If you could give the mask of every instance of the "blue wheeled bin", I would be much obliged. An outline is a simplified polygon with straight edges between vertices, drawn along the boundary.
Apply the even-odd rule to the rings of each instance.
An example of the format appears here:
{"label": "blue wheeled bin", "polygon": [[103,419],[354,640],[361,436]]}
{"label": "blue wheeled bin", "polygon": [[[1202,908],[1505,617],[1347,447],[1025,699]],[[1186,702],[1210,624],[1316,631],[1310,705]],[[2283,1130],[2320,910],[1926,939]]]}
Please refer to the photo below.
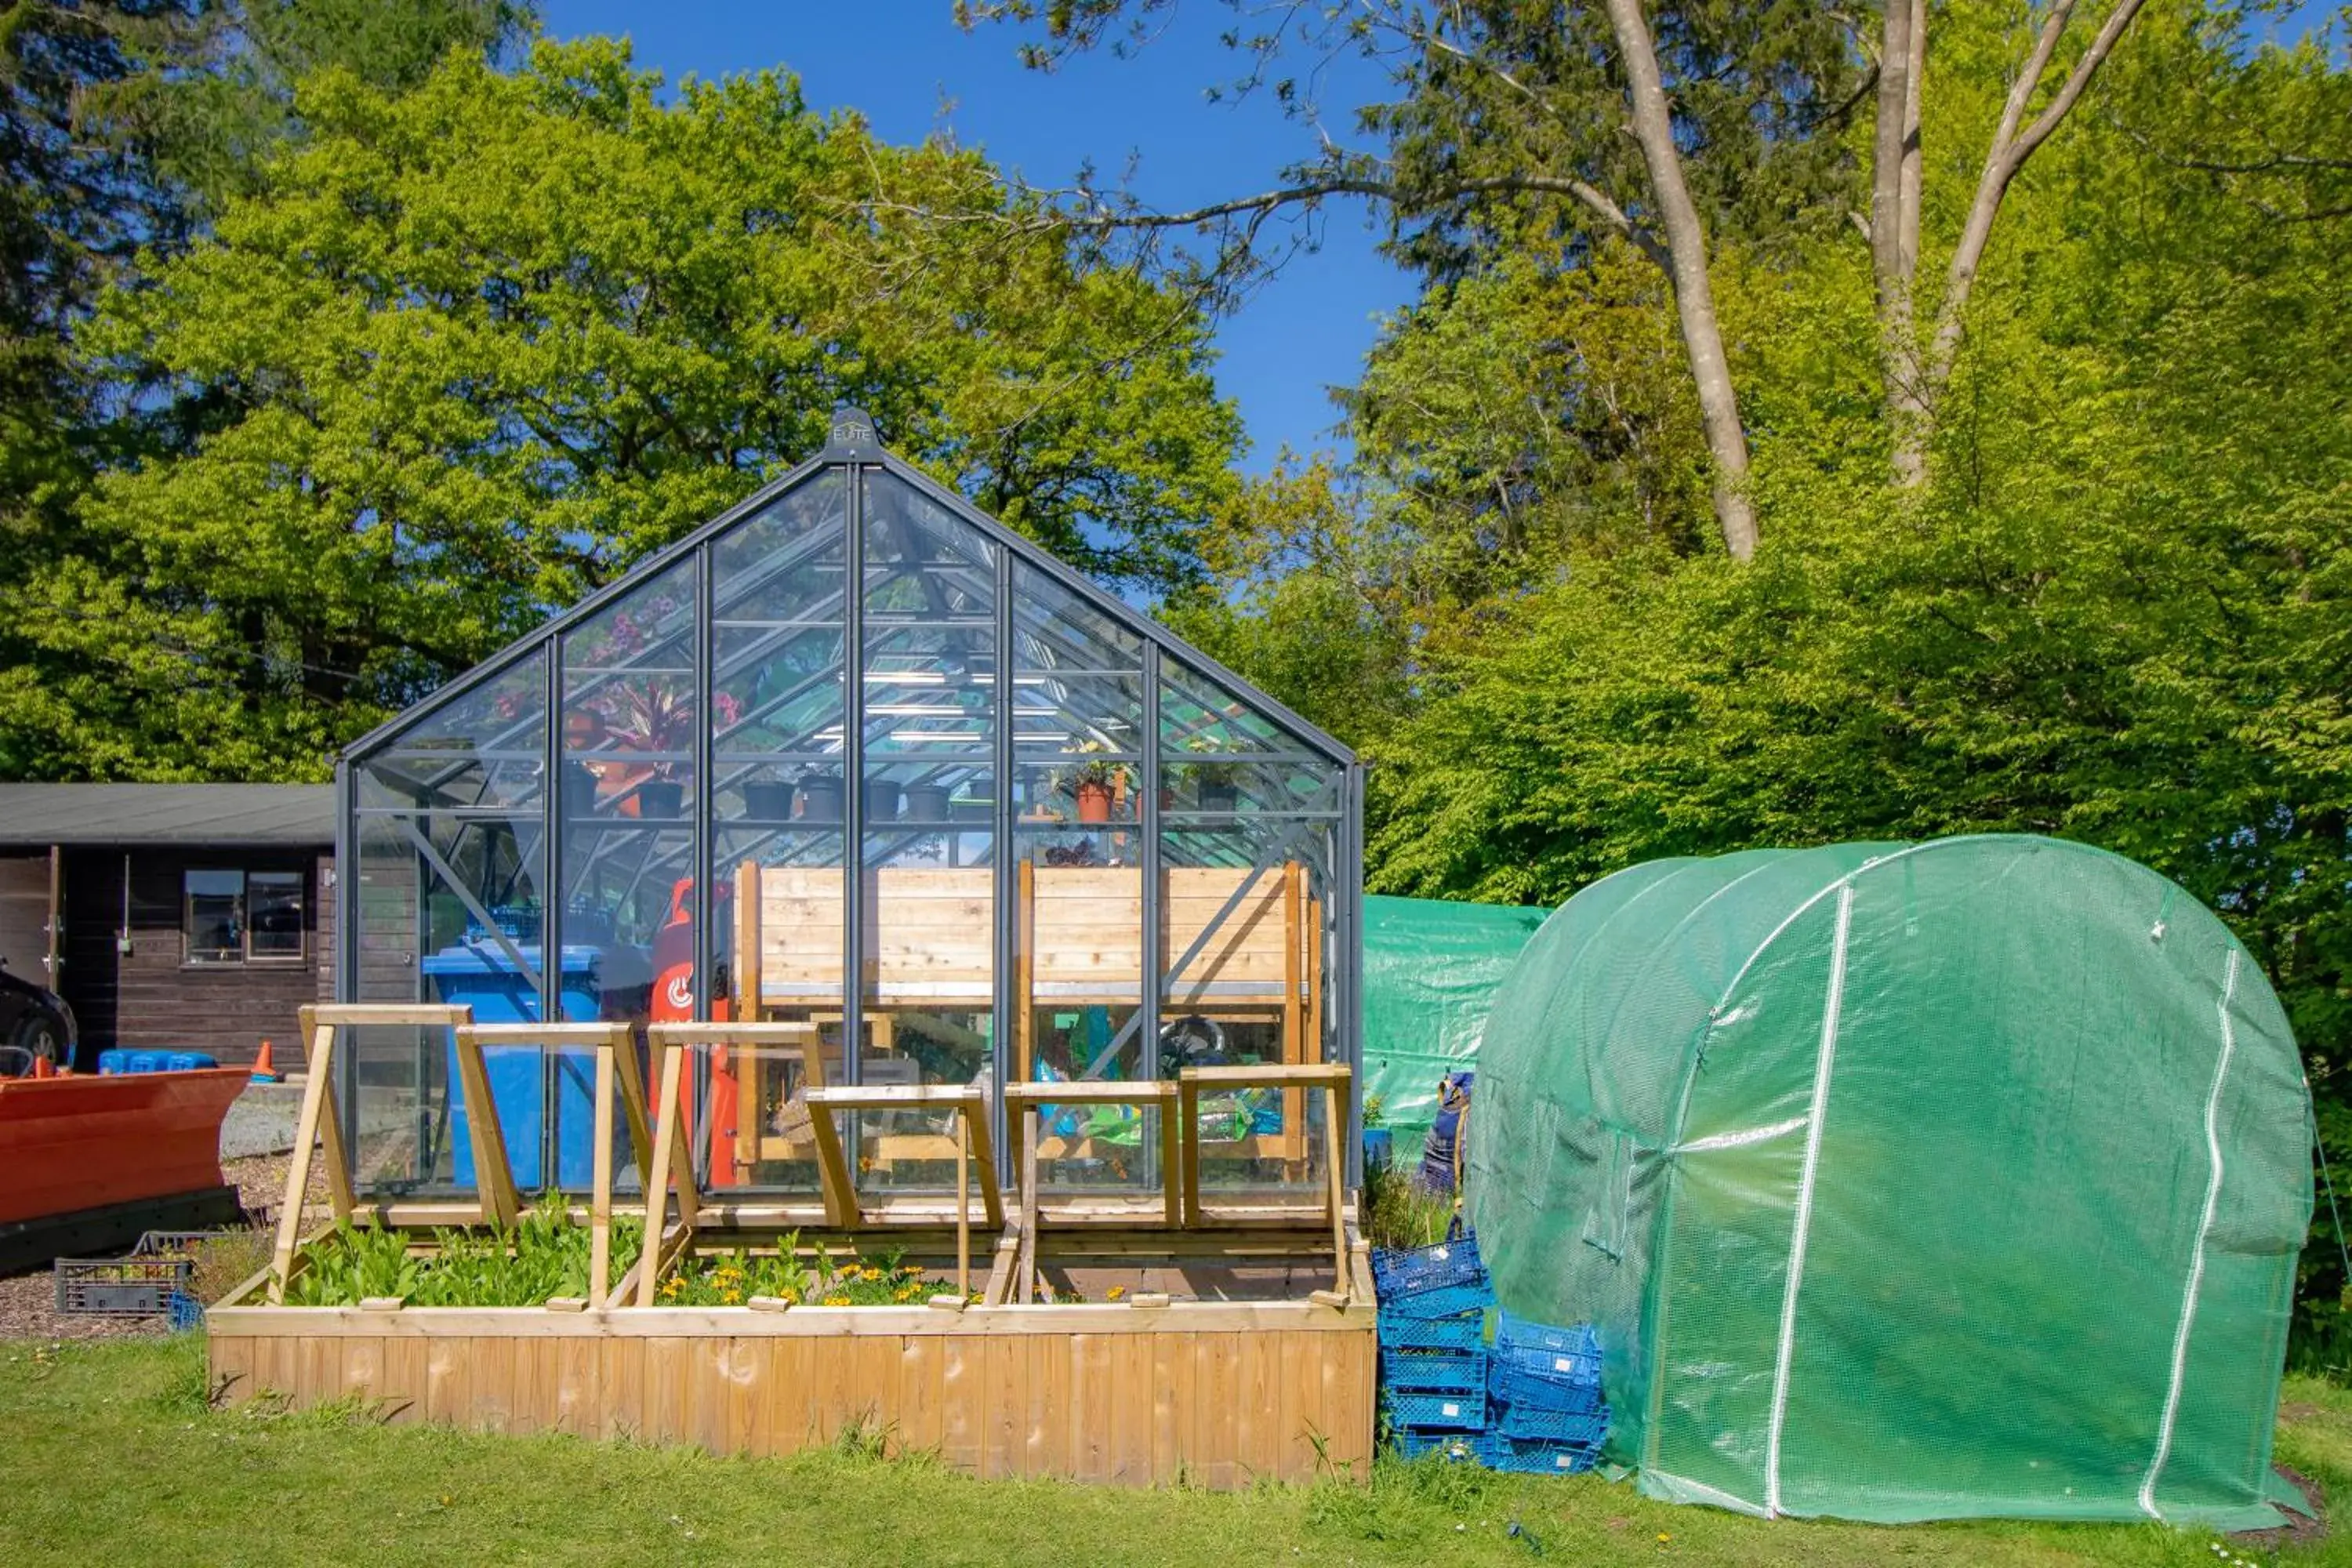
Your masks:
{"label": "blue wheeled bin", "polygon": [[[483,1049],[485,1069],[517,1187],[528,1190],[548,1184],[547,1165],[551,1158],[553,1185],[583,1190],[593,1182],[594,1054],[589,1049],[494,1045]],[[452,945],[425,959],[420,966],[445,1004],[470,1005],[478,1024],[533,1023],[539,1016],[537,988],[506,948],[494,940],[480,939]],[[652,972],[641,950],[566,944],[562,950],[561,1003],[565,1020],[633,1019],[643,1015],[649,994]],[[454,1181],[461,1187],[474,1186],[476,1178],[463,1087],[454,1058],[454,1041],[448,1070]],[[518,945],[523,964],[535,969],[541,962],[538,945]]]}

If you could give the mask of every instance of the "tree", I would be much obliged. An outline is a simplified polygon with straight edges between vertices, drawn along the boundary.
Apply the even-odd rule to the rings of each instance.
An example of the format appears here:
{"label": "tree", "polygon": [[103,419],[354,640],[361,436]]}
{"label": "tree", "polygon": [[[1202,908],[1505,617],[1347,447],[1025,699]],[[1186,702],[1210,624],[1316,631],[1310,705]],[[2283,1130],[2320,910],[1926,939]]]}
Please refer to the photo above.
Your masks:
{"label": "tree", "polygon": [[[1183,212],[1147,213],[1129,203],[1111,209],[1085,186],[1066,216],[1079,225],[1180,228],[1222,224],[1227,249],[1254,243],[1267,216],[1340,195],[1370,196],[1387,205],[1401,232],[1423,227],[1405,253],[1444,257],[1428,237],[1507,205],[1538,203],[1580,254],[1598,236],[1630,243],[1666,274],[1709,457],[1713,510],[1726,551],[1745,561],[1757,546],[1748,440],[1710,282],[1708,203],[1719,214],[1744,205],[1752,216],[1815,195],[1838,178],[1837,160],[1815,161],[1807,143],[1852,108],[1854,69],[1835,13],[1810,7],[1750,7],[1713,0],[1655,6],[1655,24],[1638,0],[1609,0],[1604,16],[1551,0],[1496,0],[1423,7],[1401,0],[1364,0],[1310,13],[1291,39],[1282,30],[1300,8],[1276,5],[1265,30],[1227,40],[1257,64],[1246,84],[1266,83],[1287,103],[1298,98],[1298,77],[1268,75],[1285,43],[1314,52],[1391,53],[1402,101],[1368,110],[1363,124],[1390,139],[1388,157],[1327,150],[1290,170],[1280,187]],[[1044,23],[1048,41],[1028,52],[1038,66],[1113,37],[1123,21],[1139,33],[1171,0],[959,0],[959,16]],[[1763,154],[1787,153],[1768,172]]]}
{"label": "tree", "polygon": [[852,117],[820,119],[778,74],[687,85],[669,103],[619,44],[541,45],[519,75],[453,54],[406,95],[330,70],[298,90],[304,135],[225,205],[213,236],[109,296],[85,339],[97,368],[223,411],[189,453],[108,473],[82,509],[81,549],[43,574],[29,602],[59,606],[31,626],[50,674],[0,688],[16,767],[91,776],[317,776],[326,751],[816,450],[836,402],[866,405],[896,446],[1103,579],[1147,592],[1174,591],[1201,575],[1189,524],[1224,504],[1240,430],[1209,380],[1207,331],[1191,296],[1076,261],[1065,243],[991,224],[942,234],[898,216],[902,205],[1001,207],[1009,198],[984,160],[943,142],[892,147]]}

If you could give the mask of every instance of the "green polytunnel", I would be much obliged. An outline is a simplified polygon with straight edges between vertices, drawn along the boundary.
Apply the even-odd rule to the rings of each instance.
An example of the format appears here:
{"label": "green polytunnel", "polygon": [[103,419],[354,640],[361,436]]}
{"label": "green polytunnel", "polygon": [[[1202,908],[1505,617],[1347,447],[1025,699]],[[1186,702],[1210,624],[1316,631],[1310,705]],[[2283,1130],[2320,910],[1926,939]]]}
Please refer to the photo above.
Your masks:
{"label": "green polytunnel", "polygon": [[1478,1134],[1470,1141],[1470,1208],[1503,1305],[1532,1319],[1596,1324],[1612,1416],[1608,1452],[1652,1495],[1763,1513],[1900,1521],[1966,1516],[2164,1520],[2235,1529],[2278,1523],[2271,1445],[2296,1268],[2312,1208],[2308,1094],[2287,1020],[2256,962],[2195,898],[2141,865],[2074,842],[1989,836],[1665,860],[1635,867],[1587,888],[1544,924],[1497,994],[1479,1058]]}
{"label": "green polytunnel", "polygon": [[1363,1088],[1367,1101],[1377,1096],[1385,1123],[1407,1138],[1425,1132],[1436,1117],[1437,1084],[1446,1073],[1474,1067],[1481,1036],[1495,994],[1513,970],[1519,953],[1550,912],[1548,909],[1369,895],[1363,900],[1362,992],[1364,998]]}

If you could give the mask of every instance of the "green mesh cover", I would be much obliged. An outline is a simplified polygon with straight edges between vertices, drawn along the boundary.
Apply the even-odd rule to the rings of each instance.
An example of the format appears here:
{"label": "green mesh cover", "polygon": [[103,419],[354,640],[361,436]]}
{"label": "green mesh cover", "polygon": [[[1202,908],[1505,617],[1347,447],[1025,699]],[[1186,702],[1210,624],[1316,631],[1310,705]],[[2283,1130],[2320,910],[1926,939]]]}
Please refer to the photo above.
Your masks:
{"label": "green mesh cover", "polygon": [[1493,997],[1549,910],[1369,895],[1363,904],[1364,1092],[1380,1097],[1384,1122],[1406,1134],[1425,1131],[1435,1118],[1435,1084],[1445,1072],[1472,1063]]}
{"label": "green mesh cover", "polygon": [[2028,837],[1974,837],[1916,845],[1867,844],[1648,863],[1593,884],[1545,923],[1496,997],[1482,1046],[1469,1203],[1503,1304],[1531,1318],[1598,1326],[1613,1417],[1609,1451],[1654,1495],[1759,1512],[1900,1521],[1948,1517],[2159,1518],[2234,1530],[2278,1522],[2265,1485],[2295,1268],[2312,1205],[2307,1096],[2288,1023],[2259,967],[2209,910],[2147,868],[2085,846]]}

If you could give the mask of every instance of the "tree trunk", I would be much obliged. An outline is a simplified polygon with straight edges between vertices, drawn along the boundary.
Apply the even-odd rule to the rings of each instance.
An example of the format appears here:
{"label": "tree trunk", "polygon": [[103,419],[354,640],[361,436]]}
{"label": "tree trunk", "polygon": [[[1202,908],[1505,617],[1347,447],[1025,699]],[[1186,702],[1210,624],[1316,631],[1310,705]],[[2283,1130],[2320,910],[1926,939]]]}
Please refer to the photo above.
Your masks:
{"label": "tree trunk", "polygon": [[1885,416],[1890,435],[1894,476],[1899,486],[1913,487],[1925,478],[1925,446],[1929,415],[1921,369],[1914,301],[1917,252],[1920,176],[1919,109],[1925,50],[1924,0],[1886,0],[1874,129],[1871,242],[1882,342]]}
{"label": "tree trunk", "polygon": [[1712,296],[1704,231],[1685,182],[1653,41],[1638,0],[1608,0],[1608,10],[1625,66],[1633,132],[1643,153],[1668,252],[1680,329],[1697,392],[1704,430],[1712,458],[1714,510],[1727,550],[1737,561],[1751,560],[1759,539],[1755,516],[1746,488],[1749,457]]}

